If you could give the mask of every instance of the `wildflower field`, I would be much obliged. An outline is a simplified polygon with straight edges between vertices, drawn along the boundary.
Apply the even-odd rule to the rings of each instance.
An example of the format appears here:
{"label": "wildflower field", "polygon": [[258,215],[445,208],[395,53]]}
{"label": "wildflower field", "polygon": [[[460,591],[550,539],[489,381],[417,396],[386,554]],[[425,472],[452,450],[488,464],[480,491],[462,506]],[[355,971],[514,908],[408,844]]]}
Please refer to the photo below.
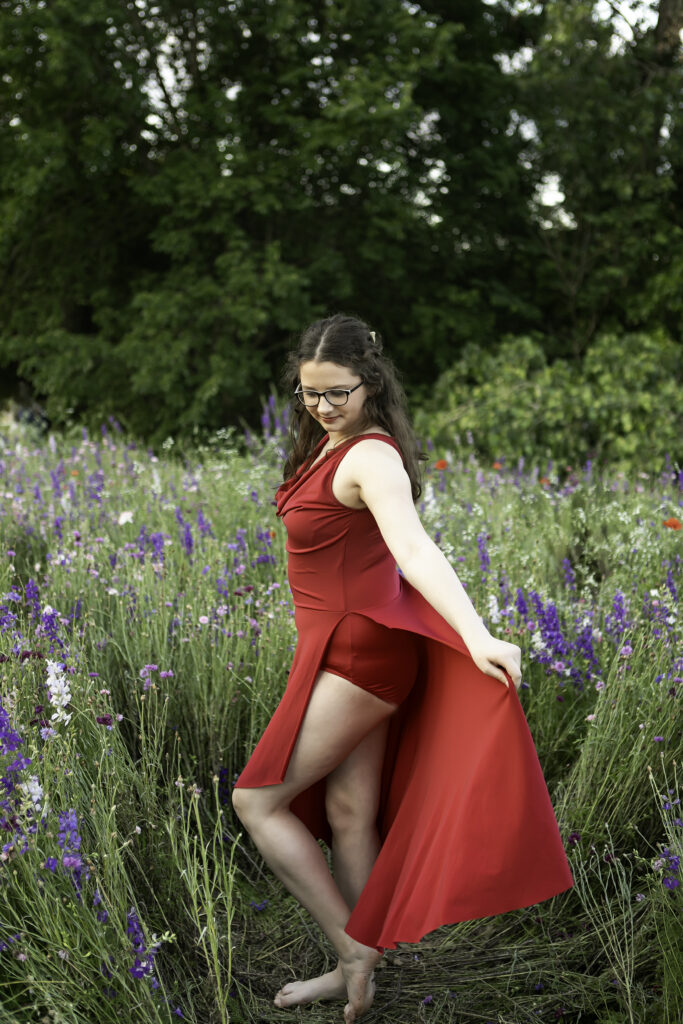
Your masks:
{"label": "wildflower field", "polygon": [[[341,1020],[339,1003],[278,1011],[271,997],[284,981],[330,969],[335,955],[322,936],[261,863],[230,809],[230,789],[282,693],[296,640],[282,529],[271,502],[280,477],[283,426],[270,409],[258,438],[227,432],[182,453],[169,441],[156,456],[125,437],[113,419],[95,438],[82,431],[47,438],[7,426],[0,438],[0,1024],[189,1021],[203,1023]],[[586,1022],[593,1024],[679,1024],[683,1017],[683,831],[680,766],[683,749],[683,653],[679,598],[683,584],[683,471],[670,465],[655,474],[611,475],[605,468],[479,464],[474,455],[455,457],[430,447],[420,508],[426,528],[450,559],[491,631],[519,643],[523,651],[523,702],[576,881],[573,889],[541,904],[496,917],[449,926],[386,955],[377,972],[377,996],[367,1021]]]}

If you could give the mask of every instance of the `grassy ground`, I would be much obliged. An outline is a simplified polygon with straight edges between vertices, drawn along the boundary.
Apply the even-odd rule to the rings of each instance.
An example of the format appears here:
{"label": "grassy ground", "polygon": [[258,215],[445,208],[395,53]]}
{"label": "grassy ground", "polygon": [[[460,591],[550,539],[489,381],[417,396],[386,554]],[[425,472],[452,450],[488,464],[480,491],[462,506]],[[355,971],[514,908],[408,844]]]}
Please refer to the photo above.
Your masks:
{"label": "grassy ground", "polygon": [[[0,1024],[173,1021],[339,1021],[340,1005],[276,1011],[271,995],[285,980],[328,969],[333,953],[309,919],[263,868],[247,838],[240,836],[230,805],[230,788],[278,701],[296,643],[281,527],[270,502],[279,478],[279,437],[242,440],[228,434],[187,455],[168,450],[159,459],[122,436],[114,424],[95,439],[80,434],[47,439],[7,430],[0,440],[0,887]],[[576,883],[570,892],[524,910],[442,929],[383,958],[371,1021],[575,1022],[677,1024],[683,1019],[680,766],[683,686],[680,613],[682,476],[673,469],[658,476],[613,476],[590,467],[562,472],[459,460],[442,451],[432,452],[420,511],[426,526],[451,560],[492,632],[512,638],[523,647],[525,688],[519,692],[550,790]]]}

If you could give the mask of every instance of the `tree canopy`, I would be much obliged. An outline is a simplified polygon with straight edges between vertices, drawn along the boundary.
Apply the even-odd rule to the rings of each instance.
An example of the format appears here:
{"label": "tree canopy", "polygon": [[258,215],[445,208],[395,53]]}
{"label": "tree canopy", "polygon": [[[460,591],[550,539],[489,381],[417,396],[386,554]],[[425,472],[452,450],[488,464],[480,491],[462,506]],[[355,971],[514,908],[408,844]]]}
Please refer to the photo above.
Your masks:
{"label": "tree canopy", "polygon": [[[415,393],[425,392],[468,344],[494,353],[504,335],[529,335],[552,358],[580,358],[599,332],[660,331],[680,339],[683,310],[681,41],[683,0],[661,0],[651,17],[628,24],[613,4],[607,17],[590,0],[411,2],[404,0],[206,0],[198,7],[171,0],[0,0],[0,358],[6,395],[26,386],[57,423],[72,415],[95,424],[112,413],[129,429],[150,440],[257,417],[259,396],[266,393],[294,336],[311,319],[339,310],[359,313],[379,329]],[[549,183],[561,199],[548,205]]]}

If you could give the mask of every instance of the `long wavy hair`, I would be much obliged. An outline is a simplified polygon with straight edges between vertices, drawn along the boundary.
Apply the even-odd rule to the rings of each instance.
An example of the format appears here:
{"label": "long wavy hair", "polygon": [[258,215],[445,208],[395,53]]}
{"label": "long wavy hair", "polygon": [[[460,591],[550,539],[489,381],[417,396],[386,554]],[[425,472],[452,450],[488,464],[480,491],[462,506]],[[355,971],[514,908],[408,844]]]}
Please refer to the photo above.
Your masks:
{"label": "long wavy hair", "polygon": [[349,369],[362,378],[369,391],[364,404],[365,420],[361,427],[379,425],[387,431],[399,445],[410,481],[414,502],[422,492],[419,462],[427,457],[419,452],[418,443],[410,422],[405,395],[392,362],[382,352],[382,341],[378,332],[374,332],[374,341],[368,325],[356,317],[338,314],[315,322],[305,329],[296,348],[289,353],[282,375],[282,383],[292,396],[290,424],[290,449],[284,467],[284,480],[289,479],[307,462],[325,431],[293,394],[300,380],[300,365],[307,361],[330,362]]}

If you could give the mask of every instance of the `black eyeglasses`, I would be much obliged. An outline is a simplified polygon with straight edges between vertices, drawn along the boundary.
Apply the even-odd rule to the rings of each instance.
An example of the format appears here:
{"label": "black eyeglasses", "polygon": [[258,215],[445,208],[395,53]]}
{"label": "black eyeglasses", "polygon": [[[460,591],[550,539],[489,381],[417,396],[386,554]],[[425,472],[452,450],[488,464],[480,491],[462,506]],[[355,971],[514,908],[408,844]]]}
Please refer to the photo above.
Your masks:
{"label": "black eyeglasses", "polygon": [[318,405],[320,397],[324,396],[327,402],[333,406],[341,406],[346,404],[351,393],[361,386],[364,382],[362,381],[354,387],[345,389],[339,388],[331,389],[321,392],[309,389],[302,389],[300,384],[296,389],[295,394],[301,403],[308,407],[314,407]]}

